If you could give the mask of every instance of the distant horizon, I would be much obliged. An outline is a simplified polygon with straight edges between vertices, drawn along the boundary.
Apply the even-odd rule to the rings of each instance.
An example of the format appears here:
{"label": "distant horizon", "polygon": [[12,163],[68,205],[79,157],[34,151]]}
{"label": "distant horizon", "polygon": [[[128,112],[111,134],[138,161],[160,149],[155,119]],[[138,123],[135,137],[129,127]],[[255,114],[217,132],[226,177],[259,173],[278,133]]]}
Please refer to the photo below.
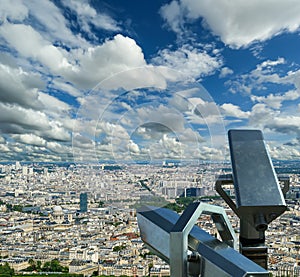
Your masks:
{"label": "distant horizon", "polygon": [[[75,164],[82,165],[92,165],[96,166],[107,165],[137,165],[142,164],[140,165],[147,164],[159,164],[163,165],[165,161],[166,162],[170,164],[174,163],[174,164],[178,165],[182,164],[183,165],[189,165],[190,162],[181,161],[175,160],[166,161],[164,160],[152,162],[144,161],[126,161],[122,163],[117,163],[116,161],[112,160],[111,161],[107,160],[102,160],[104,161],[95,162],[91,161],[91,162],[83,162],[61,161],[53,161],[49,162],[37,161],[0,161],[1,166],[2,165],[9,164],[14,164],[18,162],[22,165],[23,164],[31,164],[29,165],[36,164],[62,164],[77,165]],[[203,164],[231,164],[231,161],[226,160],[222,161],[218,160],[204,161],[203,160],[197,161],[196,160],[190,165]],[[276,163],[299,163],[300,166],[300,160],[284,160],[272,159],[273,164]]]}

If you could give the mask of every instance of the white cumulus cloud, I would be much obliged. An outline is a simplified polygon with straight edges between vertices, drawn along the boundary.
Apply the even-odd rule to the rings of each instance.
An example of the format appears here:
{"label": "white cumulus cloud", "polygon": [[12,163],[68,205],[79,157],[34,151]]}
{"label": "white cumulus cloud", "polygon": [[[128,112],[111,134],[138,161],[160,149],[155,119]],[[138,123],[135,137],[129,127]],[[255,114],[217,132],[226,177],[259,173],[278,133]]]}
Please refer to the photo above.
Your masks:
{"label": "white cumulus cloud", "polygon": [[84,30],[90,34],[92,34],[91,27],[92,26],[107,30],[114,31],[120,31],[121,29],[118,25],[118,24],[113,18],[106,14],[101,12],[97,12],[87,1],[65,0],[67,1],[63,1],[63,5],[64,5],[75,11],[79,20],[79,22],[83,30]]}
{"label": "white cumulus cloud", "polygon": [[3,0],[1,1],[0,10],[0,19],[2,22],[7,20],[20,21],[24,20],[28,15],[28,8],[24,4],[22,0]]}
{"label": "white cumulus cloud", "polygon": [[246,47],[254,42],[267,40],[283,32],[294,32],[300,27],[300,2],[293,0],[280,1],[268,0],[263,1],[257,0],[248,1],[240,0],[234,1],[220,0],[216,2],[211,0],[198,1],[190,0],[174,0],[162,7],[161,14],[172,30],[178,33],[184,33],[184,25],[191,21],[201,19],[212,31],[215,35],[219,36],[225,44],[235,48]]}
{"label": "white cumulus cloud", "polygon": [[240,107],[232,104],[233,103],[225,103],[220,106],[222,113],[224,116],[240,118],[248,118],[250,114],[250,112],[246,112],[242,111]]}
{"label": "white cumulus cloud", "polygon": [[185,45],[173,51],[169,49],[164,49],[158,52],[158,56],[153,59],[153,62],[156,64],[165,66],[181,73],[183,78],[192,78],[194,79],[212,74],[221,67],[222,63],[223,63],[221,59],[215,56],[209,55],[206,51],[191,47],[192,46]]}
{"label": "white cumulus cloud", "polygon": [[46,140],[34,134],[22,134],[18,135],[14,135],[12,136],[14,139],[15,140],[25,144],[33,145],[38,146],[45,146],[46,144]]}
{"label": "white cumulus cloud", "polygon": [[28,58],[32,58],[38,61],[42,64],[45,65],[55,72],[66,68],[70,69],[70,65],[61,50],[53,45],[42,37],[36,30],[29,25],[21,24],[16,24],[4,23],[0,28],[0,35],[14,48],[23,56]]}

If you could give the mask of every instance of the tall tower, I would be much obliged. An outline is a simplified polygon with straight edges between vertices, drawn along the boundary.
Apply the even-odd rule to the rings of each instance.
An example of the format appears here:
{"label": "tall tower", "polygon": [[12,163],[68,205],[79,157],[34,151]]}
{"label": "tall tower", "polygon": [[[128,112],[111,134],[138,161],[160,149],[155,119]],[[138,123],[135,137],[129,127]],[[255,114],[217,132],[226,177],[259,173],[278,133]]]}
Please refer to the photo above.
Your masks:
{"label": "tall tower", "polygon": [[82,193],[80,195],[80,212],[85,213],[83,212],[87,212],[88,206],[88,197],[86,192]]}

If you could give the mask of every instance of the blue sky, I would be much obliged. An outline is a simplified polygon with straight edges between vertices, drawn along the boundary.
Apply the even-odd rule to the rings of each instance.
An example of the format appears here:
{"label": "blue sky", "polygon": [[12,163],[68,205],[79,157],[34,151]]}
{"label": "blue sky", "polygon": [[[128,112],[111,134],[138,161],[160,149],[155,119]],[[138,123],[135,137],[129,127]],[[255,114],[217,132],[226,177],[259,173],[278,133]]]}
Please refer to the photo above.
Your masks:
{"label": "blue sky", "polygon": [[142,160],[149,161],[176,159],[183,161],[225,159],[228,152],[226,133],[231,128],[262,129],[272,158],[283,160],[297,160],[300,156],[300,36],[300,2],[292,0],[214,1],[173,0],[165,1],[76,1],[2,0],[0,6],[0,141],[1,161],[92,161],[113,160],[117,162]]}

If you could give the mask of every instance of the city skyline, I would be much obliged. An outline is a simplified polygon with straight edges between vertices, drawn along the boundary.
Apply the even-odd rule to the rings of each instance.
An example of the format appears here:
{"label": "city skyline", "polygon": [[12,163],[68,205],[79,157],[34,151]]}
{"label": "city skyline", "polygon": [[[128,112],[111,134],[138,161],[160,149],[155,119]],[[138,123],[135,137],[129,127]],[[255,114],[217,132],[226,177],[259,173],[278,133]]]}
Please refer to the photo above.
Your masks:
{"label": "city skyline", "polygon": [[132,1],[40,1],[4,0],[0,7],[0,147],[2,154],[1,161],[57,161],[94,162],[108,160],[120,163],[125,161],[192,160],[228,160],[228,154],[226,132],[233,128],[261,129],[269,146],[271,158],[282,160],[298,160],[300,156],[300,73],[298,49],[300,45],[299,26],[300,3],[292,1],[234,1],[230,3],[226,1],[199,1],[179,0],[152,2]]}

